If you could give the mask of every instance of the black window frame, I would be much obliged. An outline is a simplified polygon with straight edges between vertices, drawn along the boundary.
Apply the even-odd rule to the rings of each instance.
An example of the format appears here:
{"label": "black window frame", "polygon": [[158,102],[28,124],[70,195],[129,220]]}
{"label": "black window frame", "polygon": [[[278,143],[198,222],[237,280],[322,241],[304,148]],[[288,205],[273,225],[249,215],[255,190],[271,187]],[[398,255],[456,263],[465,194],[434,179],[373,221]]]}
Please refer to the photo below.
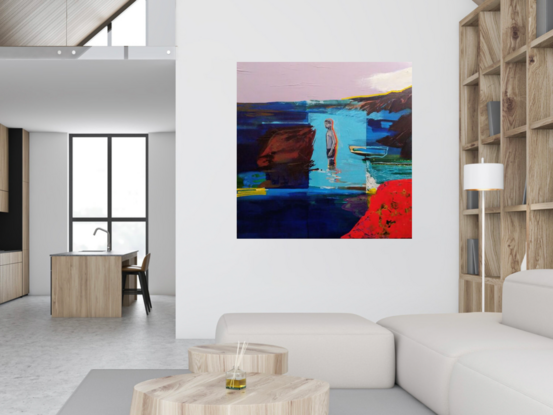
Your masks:
{"label": "black window frame", "polygon": [[[112,237],[112,222],[145,222],[146,229],[145,230],[146,235],[145,256],[149,253],[149,174],[149,134],[69,134],[69,220],[69,251],[73,252],[73,222],[107,222],[108,230]],[[107,189],[108,195],[107,217],[73,217],[73,139],[80,137],[96,137],[107,138],[107,156],[108,160]],[[145,152],[146,158],[145,163],[145,191],[145,217],[118,217],[114,218],[112,215],[112,137],[141,137],[145,138]]]}

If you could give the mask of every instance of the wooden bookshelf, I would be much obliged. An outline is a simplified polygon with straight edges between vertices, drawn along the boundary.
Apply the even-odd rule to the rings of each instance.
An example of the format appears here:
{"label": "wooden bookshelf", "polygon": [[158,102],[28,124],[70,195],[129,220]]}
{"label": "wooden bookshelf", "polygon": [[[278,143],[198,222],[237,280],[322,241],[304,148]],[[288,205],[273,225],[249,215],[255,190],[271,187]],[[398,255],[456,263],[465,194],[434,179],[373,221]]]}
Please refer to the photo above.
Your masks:
{"label": "wooden bookshelf", "polygon": [[[553,159],[553,30],[536,39],[536,0],[487,0],[460,22],[460,148],[459,265],[459,312],[481,312],[481,275],[467,275],[467,239],[481,239],[482,209],[467,209],[467,196],[463,188],[463,165],[479,162],[482,157],[487,162],[503,163],[505,168],[505,187],[503,191],[486,193],[486,311],[500,312],[502,308],[502,289],[505,278],[521,269],[521,264],[526,254],[528,269],[553,268]],[[490,101],[501,101],[501,134],[490,137],[486,104]],[[526,187],[527,204],[522,204]],[[480,246],[480,264],[482,251]]]}

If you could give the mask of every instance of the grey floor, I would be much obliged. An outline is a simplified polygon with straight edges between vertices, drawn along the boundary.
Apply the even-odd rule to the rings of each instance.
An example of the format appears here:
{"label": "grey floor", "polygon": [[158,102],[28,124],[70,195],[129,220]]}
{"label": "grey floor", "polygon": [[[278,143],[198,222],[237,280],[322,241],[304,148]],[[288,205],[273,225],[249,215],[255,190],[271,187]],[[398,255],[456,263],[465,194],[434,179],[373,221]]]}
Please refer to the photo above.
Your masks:
{"label": "grey floor", "polygon": [[[159,369],[183,370],[188,368],[187,349],[192,345],[209,343],[213,340],[175,340],[175,298],[167,296],[153,296],[152,300],[154,307],[152,314],[147,318],[141,301],[124,308],[123,318],[107,319],[51,319],[49,297],[30,296],[0,305],[0,414],[56,415],[75,391],[86,397],[82,392],[87,383],[76,389],[84,379],[105,379],[97,383],[109,391],[119,385],[118,376],[125,378],[133,386],[136,382],[133,376],[158,377]],[[399,387],[385,390],[331,390],[330,415],[429,415],[434,414]],[[123,408],[128,408],[125,396],[133,388],[127,387],[124,393],[115,394],[117,399],[121,395]],[[86,377],[93,369],[142,369],[129,371],[97,370],[92,373],[96,378]],[[66,406],[63,415],[74,413]],[[103,415],[120,413],[101,411]],[[143,369],[157,369],[151,372]],[[128,414],[128,410],[119,412]],[[115,409],[117,404],[109,407]]]}
{"label": "grey floor", "polygon": [[154,308],[150,316],[146,317],[142,301],[124,309],[123,317],[119,319],[51,319],[49,297],[29,296],[0,305],[0,414],[55,415],[91,369],[188,369],[187,351],[189,346],[211,342],[207,340],[175,340],[175,298],[167,296],[152,296]]}

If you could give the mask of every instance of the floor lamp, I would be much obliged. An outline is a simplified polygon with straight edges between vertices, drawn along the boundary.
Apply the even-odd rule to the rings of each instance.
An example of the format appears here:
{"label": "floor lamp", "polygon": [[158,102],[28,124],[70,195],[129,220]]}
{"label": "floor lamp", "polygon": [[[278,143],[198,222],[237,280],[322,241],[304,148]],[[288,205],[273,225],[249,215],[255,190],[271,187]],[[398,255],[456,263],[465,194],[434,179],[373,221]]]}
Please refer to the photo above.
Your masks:
{"label": "floor lamp", "polygon": [[464,190],[477,191],[481,191],[482,221],[482,264],[481,268],[482,282],[482,312],[485,312],[485,220],[486,216],[485,207],[485,191],[492,191],[503,190],[504,186],[504,168],[503,164],[491,163],[485,163],[482,157],[481,163],[471,164],[464,165]]}

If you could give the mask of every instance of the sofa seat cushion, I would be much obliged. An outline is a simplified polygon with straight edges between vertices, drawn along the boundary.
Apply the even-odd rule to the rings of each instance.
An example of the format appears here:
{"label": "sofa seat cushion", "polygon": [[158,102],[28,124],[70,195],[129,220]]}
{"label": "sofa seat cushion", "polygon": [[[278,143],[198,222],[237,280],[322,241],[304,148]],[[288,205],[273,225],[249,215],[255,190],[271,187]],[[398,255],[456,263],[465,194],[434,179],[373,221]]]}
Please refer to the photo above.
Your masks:
{"label": "sofa seat cushion", "polygon": [[518,415],[522,414],[543,415],[553,415],[553,350],[496,350],[472,353],[459,358],[452,371],[450,394],[450,415]]}
{"label": "sofa seat cushion", "polygon": [[395,382],[395,359],[393,334],[386,329],[362,317],[352,314],[310,313],[245,313],[241,314],[224,314],[217,324],[216,343],[231,343],[239,341],[277,345],[288,349],[288,375],[320,379],[329,382],[332,388],[391,388]]}
{"label": "sofa seat cushion", "polygon": [[453,367],[459,357],[469,353],[485,350],[520,349],[553,349],[553,340],[506,326],[501,323],[501,313],[464,313],[457,314],[413,315],[392,317],[381,320],[379,324],[393,332],[395,337],[396,349],[396,380],[399,385],[439,415],[447,415],[449,411],[448,399],[450,378]]}

